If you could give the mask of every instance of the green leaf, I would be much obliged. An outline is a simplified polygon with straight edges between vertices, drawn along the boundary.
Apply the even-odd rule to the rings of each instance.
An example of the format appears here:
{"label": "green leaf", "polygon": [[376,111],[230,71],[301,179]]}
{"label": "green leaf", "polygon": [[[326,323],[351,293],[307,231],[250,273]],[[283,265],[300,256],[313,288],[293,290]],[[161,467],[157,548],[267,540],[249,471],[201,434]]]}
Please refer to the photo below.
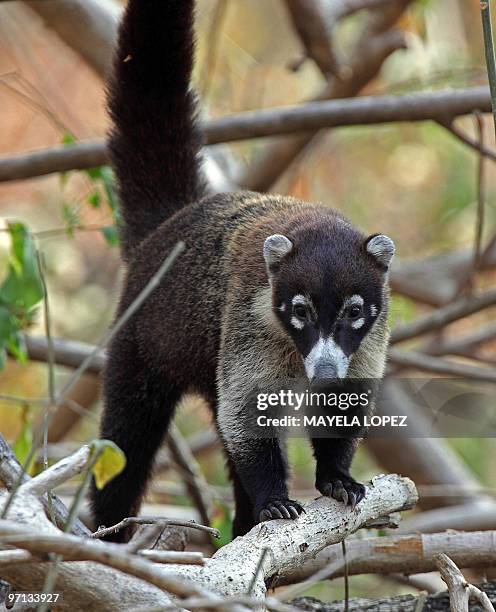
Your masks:
{"label": "green leaf", "polygon": [[126,459],[122,450],[114,442],[107,440],[100,440],[92,442],[93,452],[99,453],[97,460],[93,466],[92,471],[95,480],[95,484],[98,489],[102,489],[109,481],[122,472],[126,464]]}
{"label": "green leaf", "polygon": [[107,226],[102,228],[102,233],[106,241],[109,246],[114,247],[119,245],[119,235],[116,226]]}
{"label": "green leaf", "polygon": [[101,197],[99,192],[96,188],[88,197],[87,200],[90,205],[94,208],[99,208],[101,203]]}
{"label": "green leaf", "polygon": [[101,169],[101,176],[103,183],[105,192],[107,196],[109,205],[116,223],[120,223],[120,213],[118,201],[115,189],[115,180],[113,172],[111,168],[107,166],[103,166]]}
{"label": "green leaf", "polygon": [[102,167],[93,167],[95,168],[90,168],[85,170],[85,172],[90,179],[95,182],[101,179],[102,179]]}
{"label": "green leaf", "polygon": [[12,243],[9,261],[9,266],[7,278],[0,287],[0,303],[8,307],[10,311],[15,313],[22,318],[43,298],[43,285],[40,277],[35,246],[32,238],[24,224],[20,223],[10,223],[9,227]]}
{"label": "green leaf", "polygon": [[7,353],[6,349],[12,346],[16,347],[15,339],[19,337],[18,328],[19,330],[19,324],[17,318],[13,316],[6,306],[0,305],[0,371],[5,367]]}
{"label": "green leaf", "polygon": [[232,521],[230,509],[226,504],[218,500],[214,500],[214,509],[211,527],[217,528],[220,534],[220,538],[211,540],[218,549],[230,542],[232,538]]}
{"label": "green leaf", "polygon": [[69,132],[67,132],[63,134],[61,141],[63,145],[71,145],[75,143],[76,141],[75,137]]}
{"label": "green leaf", "polygon": [[17,328],[15,323],[15,319],[10,312],[4,305],[0,305],[0,345],[5,344],[10,336]]}
{"label": "green leaf", "polygon": [[75,208],[68,204],[63,204],[62,209],[62,216],[66,224],[66,228],[67,234],[72,238],[74,234],[74,229],[81,225],[80,220],[78,213]]}
{"label": "green leaf", "polygon": [[15,330],[11,334],[7,341],[7,348],[9,353],[17,359],[17,361],[24,365],[28,362],[28,356],[24,339],[22,335],[19,331]]}

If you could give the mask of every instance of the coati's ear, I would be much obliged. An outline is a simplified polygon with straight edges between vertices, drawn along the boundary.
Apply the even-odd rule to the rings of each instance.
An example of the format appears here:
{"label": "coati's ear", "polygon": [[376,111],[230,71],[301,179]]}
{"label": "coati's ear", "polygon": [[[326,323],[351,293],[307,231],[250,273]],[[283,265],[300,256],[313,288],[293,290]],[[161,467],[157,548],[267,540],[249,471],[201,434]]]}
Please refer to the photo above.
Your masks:
{"label": "coati's ear", "polygon": [[293,248],[293,244],[285,235],[275,234],[266,238],[263,249],[263,254],[269,274],[269,276],[276,266],[284,257],[290,253]]}
{"label": "coati's ear", "polygon": [[387,270],[394,255],[395,251],[395,245],[391,238],[382,234],[376,234],[367,238],[365,245],[366,250],[376,261],[381,267]]}

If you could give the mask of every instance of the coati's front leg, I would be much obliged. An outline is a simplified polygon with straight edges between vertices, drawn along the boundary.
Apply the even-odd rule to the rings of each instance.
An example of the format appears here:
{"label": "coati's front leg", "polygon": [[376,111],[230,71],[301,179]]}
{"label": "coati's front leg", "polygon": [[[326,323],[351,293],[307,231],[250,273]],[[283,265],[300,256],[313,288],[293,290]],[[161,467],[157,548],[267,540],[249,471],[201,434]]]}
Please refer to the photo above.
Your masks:
{"label": "coati's front leg", "polygon": [[[244,422],[243,415],[254,408],[248,405],[236,406],[227,402],[221,402],[219,406],[219,427],[228,455],[234,482],[235,504],[235,517],[233,523],[233,537],[246,534],[257,522],[275,519],[295,519],[304,510],[299,502],[289,499],[287,485],[287,466],[281,443],[277,438],[254,438],[248,423]],[[231,419],[226,418],[227,413],[231,415]]]}
{"label": "coati's front leg", "polygon": [[[264,342],[251,337],[252,346],[242,352],[237,347],[242,347],[242,341],[233,333],[226,344],[218,374],[219,397],[217,415],[217,423],[228,457],[234,484],[236,508],[236,514],[233,527],[234,536],[242,535],[259,522],[274,519],[294,519],[304,510],[298,502],[289,499],[287,484],[288,470],[282,442],[277,438],[273,438],[257,436],[256,420],[257,412],[255,392],[257,388],[262,389],[266,388],[264,376],[268,371],[274,372],[280,365],[280,360],[276,359],[274,346],[272,352],[265,349]],[[247,499],[249,502],[251,519],[247,515]]]}
{"label": "coati's front leg", "polygon": [[363,499],[366,493],[366,487],[355,480],[350,474],[350,467],[358,441],[352,438],[312,438],[312,444],[316,461],[316,488],[322,495],[331,497],[353,508]]}

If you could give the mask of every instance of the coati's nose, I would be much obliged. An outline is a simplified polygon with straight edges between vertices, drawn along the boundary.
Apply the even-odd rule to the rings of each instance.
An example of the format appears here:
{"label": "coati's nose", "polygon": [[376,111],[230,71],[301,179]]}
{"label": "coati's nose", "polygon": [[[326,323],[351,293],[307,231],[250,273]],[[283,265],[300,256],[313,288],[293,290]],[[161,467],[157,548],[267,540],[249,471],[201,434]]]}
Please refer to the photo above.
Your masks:
{"label": "coati's nose", "polygon": [[316,363],[314,369],[313,375],[311,379],[312,381],[319,380],[327,380],[339,378],[337,366],[332,362],[328,360],[324,359],[319,359]]}

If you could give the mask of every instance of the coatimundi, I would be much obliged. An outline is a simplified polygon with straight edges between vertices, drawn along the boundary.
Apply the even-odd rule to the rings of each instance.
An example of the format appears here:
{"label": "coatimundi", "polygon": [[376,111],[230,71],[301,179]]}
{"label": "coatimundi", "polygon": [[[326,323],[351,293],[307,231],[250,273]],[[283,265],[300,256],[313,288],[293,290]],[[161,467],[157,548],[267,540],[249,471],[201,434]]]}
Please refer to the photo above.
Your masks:
{"label": "coatimundi", "polygon": [[[110,345],[104,384],[105,408],[101,424],[101,437],[111,439],[126,453],[127,468],[102,490],[91,489],[95,526],[110,526],[137,512],[156,456],[180,398],[189,390],[201,394],[210,404],[225,449],[235,496],[234,537],[245,533],[260,521],[279,518],[296,519],[303,507],[288,497],[286,461],[279,439],[254,439],[244,425],[248,396],[254,389],[287,377],[330,378],[380,378],[383,374],[387,346],[388,270],[395,249],[391,239],[383,235],[365,236],[337,212],[327,207],[276,195],[242,192],[207,196],[199,152],[202,143],[190,81],[193,59],[193,0],[130,0],[121,26],[117,53],[109,86],[108,104],[112,123],[109,148],[117,179],[123,218],[122,246],[127,272],[117,318],[138,295],[180,239],[187,246],[165,278]],[[316,489],[354,507],[365,496],[365,487],[350,476],[349,470],[356,444],[352,439],[312,439],[316,463]],[[120,531],[113,539],[126,538]]]}

